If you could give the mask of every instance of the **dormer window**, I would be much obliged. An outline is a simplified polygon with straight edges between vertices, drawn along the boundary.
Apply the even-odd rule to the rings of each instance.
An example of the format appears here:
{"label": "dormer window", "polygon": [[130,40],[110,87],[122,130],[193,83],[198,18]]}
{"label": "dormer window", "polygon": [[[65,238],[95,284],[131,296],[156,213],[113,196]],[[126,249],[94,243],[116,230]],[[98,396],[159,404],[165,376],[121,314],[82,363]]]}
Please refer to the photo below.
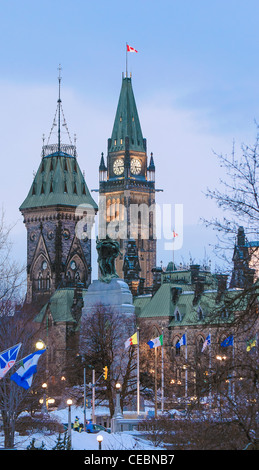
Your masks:
{"label": "dormer window", "polygon": [[199,306],[197,310],[198,318],[199,321],[202,321],[204,318],[204,313],[201,307]]}
{"label": "dormer window", "polygon": [[229,312],[227,308],[224,308],[221,313],[221,317],[223,320],[226,319],[224,320],[228,319],[229,315]]}
{"label": "dormer window", "polygon": [[178,308],[176,308],[174,313],[175,321],[179,321],[180,322],[182,321],[182,317],[180,312]]}

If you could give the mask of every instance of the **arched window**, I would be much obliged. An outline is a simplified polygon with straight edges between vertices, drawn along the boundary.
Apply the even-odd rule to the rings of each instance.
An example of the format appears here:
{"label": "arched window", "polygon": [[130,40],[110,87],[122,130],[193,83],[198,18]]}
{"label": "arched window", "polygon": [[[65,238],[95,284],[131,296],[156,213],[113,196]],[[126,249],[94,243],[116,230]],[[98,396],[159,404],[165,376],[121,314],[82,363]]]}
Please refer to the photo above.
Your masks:
{"label": "arched window", "polygon": [[202,308],[199,306],[197,310],[198,318],[199,321],[202,321],[204,318],[204,314]]}
{"label": "arched window", "polygon": [[198,342],[197,347],[199,355],[202,351],[203,346],[204,342],[204,340],[201,336],[199,339],[198,337]]}
{"label": "arched window", "polygon": [[182,322],[180,321],[182,321],[182,317],[180,312],[178,308],[176,307],[174,314],[175,320],[176,321]]}
{"label": "arched window", "polygon": [[40,270],[38,277],[38,290],[42,290],[43,286],[42,272]]}
{"label": "arched window", "polygon": [[50,288],[50,274],[48,271],[46,281],[46,289],[49,290]]}

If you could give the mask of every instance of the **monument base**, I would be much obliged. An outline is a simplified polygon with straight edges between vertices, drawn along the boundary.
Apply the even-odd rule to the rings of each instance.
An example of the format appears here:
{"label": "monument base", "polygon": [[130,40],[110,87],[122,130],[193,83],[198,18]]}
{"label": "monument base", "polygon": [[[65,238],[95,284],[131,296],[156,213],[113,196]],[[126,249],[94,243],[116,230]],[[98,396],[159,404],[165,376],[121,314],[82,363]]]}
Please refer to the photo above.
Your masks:
{"label": "monument base", "polygon": [[84,306],[82,310],[82,315],[86,315],[88,312],[91,313],[94,307],[101,304],[108,307],[108,306],[118,313],[122,313],[126,315],[133,315],[135,312],[135,308],[133,304],[133,297],[128,285],[123,279],[117,278],[112,278],[110,282],[105,282],[98,280],[94,280],[88,289],[84,297]]}

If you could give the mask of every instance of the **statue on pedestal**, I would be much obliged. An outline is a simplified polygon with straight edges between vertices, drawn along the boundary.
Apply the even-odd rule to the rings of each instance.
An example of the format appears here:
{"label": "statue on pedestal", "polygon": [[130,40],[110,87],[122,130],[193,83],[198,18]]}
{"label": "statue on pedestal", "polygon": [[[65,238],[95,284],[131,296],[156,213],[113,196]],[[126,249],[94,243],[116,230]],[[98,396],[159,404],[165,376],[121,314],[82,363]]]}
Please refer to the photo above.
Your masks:
{"label": "statue on pedestal", "polygon": [[112,278],[117,278],[119,277],[116,271],[115,266],[115,259],[121,254],[119,242],[111,239],[107,234],[105,239],[100,239],[96,238],[96,247],[98,255],[98,259],[97,259],[99,266],[101,275],[100,280],[101,281],[109,283]]}

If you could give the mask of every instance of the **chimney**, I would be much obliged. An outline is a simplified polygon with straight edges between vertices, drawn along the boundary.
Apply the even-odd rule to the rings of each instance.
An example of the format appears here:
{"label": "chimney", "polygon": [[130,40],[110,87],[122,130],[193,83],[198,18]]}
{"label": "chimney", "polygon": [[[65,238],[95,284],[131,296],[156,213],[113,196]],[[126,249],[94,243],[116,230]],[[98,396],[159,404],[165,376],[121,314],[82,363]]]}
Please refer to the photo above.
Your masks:
{"label": "chimney", "polygon": [[227,289],[227,285],[228,275],[222,274],[217,274],[216,277],[218,285],[217,292],[216,302],[218,303],[221,299],[223,295],[226,291]]}
{"label": "chimney", "polygon": [[255,269],[249,268],[247,268],[244,273],[244,287],[247,288],[252,286],[254,282],[255,276]]}
{"label": "chimney", "polygon": [[200,265],[190,265],[191,277],[191,284],[194,284],[196,280],[197,280],[199,275]]}
{"label": "chimney", "polygon": [[178,287],[172,287],[171,290],[171,298],[173,303],[176,304],[182,292],[182,288]]}
{"label": "chimney", "polygon": [[204,291],[204,280],[202,279],[196,278],[196,279],[194,282],[195,287],[194,292],[193,306],[194,305],[196,305],[199,301]]}

